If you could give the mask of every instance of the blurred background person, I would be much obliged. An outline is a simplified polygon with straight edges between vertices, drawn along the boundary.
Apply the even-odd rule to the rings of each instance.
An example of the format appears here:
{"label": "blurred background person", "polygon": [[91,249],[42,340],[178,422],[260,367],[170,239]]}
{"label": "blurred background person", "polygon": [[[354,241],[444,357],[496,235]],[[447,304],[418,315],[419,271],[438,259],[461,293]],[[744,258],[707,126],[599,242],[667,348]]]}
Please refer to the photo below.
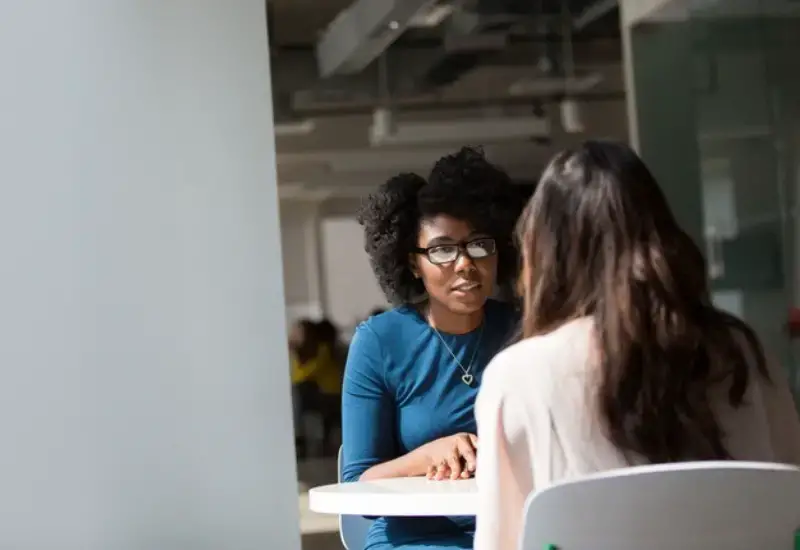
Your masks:
{"label": "blurred background person", "polygon": [[338,329],[330,320],[324,319],[316,324],[316,330],[318,345],[316,356],[317,367],[313,377],[317,387],[317,410],[322,417],[323,437],[323,452],[328,455],[334,455],[338,452],[339,436],[341,425],[341,395],[344,367],[347,355],[347,347],[341,342]]}
{"label": "blurred background person", "polygon": [[307,455],[309,451],[308,415],[318,410],[319,406],[319,391],[316,376],[320,364],[318,360],[319,348],[319,337],[316,323],[308,319],[300,319],[292,326],[289,336],[289,343],[292,387],[292,395],[297,451],[298,456],[303,457]]}

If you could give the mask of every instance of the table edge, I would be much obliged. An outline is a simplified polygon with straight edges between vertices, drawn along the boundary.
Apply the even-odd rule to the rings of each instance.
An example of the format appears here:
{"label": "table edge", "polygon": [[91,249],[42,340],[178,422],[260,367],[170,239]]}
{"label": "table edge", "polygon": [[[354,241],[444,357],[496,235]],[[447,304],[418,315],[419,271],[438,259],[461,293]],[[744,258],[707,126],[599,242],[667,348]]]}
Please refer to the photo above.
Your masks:
{"label": "table edge", "polygon": [[474,491],[467,493],[448,493],[427,495],[422,500],[418,494],[403,494],[391,493],[371,495],[368,503],[364,502],[364,493],[356,494],[334,493],[320,491],[323,487],[309,489],[309,509],[313,512],[321,514],[370,516],[408,517],[475,516],[478,508],[478,493]]}

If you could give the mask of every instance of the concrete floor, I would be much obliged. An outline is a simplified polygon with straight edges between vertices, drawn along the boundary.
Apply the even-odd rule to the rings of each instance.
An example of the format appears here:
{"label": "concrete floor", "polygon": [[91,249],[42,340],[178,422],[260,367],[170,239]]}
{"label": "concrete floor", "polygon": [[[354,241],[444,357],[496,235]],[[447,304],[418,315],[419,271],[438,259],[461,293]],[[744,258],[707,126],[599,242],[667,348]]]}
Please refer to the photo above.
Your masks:
{"label": "concrete floor", "polygon": [[312,513],[308,507],[308,488],[336,482],[336,459],[312,459],[298,462],[300,525],[303,550],[343,550],[338,533],[338,517]]}
{"label": "concrete floor", "polygon": [[[343,550],[343,546],[341,544],[338,533],[326,533],[308,534],[302,536],[302,550]],[[354,549],[358,550],[362,549]]]}

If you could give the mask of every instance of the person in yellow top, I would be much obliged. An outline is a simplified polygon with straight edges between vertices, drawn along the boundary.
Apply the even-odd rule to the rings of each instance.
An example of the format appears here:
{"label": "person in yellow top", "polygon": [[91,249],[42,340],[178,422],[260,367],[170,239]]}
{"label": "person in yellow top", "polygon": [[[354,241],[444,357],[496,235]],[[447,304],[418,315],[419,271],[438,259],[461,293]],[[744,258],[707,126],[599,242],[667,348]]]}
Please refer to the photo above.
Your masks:
{"label": "person in yellow top", "polygon": [[298,457],[305,457],[308,449],[304,419],[307,413],[315,410],[316,396],[316,386],[312,378],[317,367],[315,359],[317,348],[317,343],[315,335],[315,325],[311,320],[303,319],[294,323],[289,334],[290,368],[292,387],[292,398],[295,432],[296,436],[295,441]]}
{"label": "person in yellow top", "polygon": [[337,328],[329,321],[325,319],[316,324],[318,340],[319,344],[317,358],[318,363],[315,378],[317,385],[319,410],[323,417],[324,437],[324,447],[327,453],[335,454],[338,447],[338,441],[335,435],[341,426],[341,394],[344,368],[346,357],[346,351],[340,342]]}
{"label": "person in yellow top", "polygon": [[[308,412],[317,412],[322,416],[324,435],[323,445],[325,452],[335,453],[333,437],[340,424],[340,401],[344,361],[338,337],[338,332],[333,324],[326,320],[316,323],[309,320],[302,320],[295,324],[290,335],[291,365],[291,376],[293,387],[293,397],[295,408],[295,423],[298,433],[302,433],[302,417]],[[305,447],[305,437],[299,437],[297,443],[301,449]]]}

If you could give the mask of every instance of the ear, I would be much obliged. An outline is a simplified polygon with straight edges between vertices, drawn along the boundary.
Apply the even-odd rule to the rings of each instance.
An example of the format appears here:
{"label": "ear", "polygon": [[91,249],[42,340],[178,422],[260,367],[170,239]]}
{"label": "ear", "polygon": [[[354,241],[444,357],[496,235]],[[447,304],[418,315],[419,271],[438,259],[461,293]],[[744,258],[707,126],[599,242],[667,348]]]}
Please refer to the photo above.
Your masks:
{"label": "ear", "polygon": [[409,254],[409,268],[415,278],[418,279],[420,278],[419,268],[417,262],[417,256],[413,254]]}

